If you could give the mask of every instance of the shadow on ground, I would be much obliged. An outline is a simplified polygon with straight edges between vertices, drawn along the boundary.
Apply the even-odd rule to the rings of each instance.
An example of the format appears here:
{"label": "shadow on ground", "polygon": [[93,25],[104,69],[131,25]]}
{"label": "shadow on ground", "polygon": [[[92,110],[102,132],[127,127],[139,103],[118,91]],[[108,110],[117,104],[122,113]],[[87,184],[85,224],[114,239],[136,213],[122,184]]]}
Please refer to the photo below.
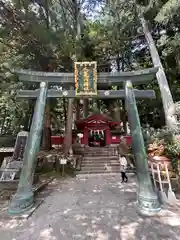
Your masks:
{"label": "shadow on ground", "polygon": [[36,211],[30,219],[22,221],[12,220],[0,221],[1,239],[6,240],[71,240],[75,239],[82,240],[138,240],[162,240],[166,239],[173,240],[180,240],[180,226],[179,209],[172,208],[163,210],[159,216],[151,218],[143,218],[138,215],[135,208],[136,194],[136,184],[133,177],[128,184],[124,185],[120,183],[119,176],[93,176],[95,177],[72,179],[65,180],[63,183],[56,182],[52,183],[41,195],[44,199],[44,203]]}

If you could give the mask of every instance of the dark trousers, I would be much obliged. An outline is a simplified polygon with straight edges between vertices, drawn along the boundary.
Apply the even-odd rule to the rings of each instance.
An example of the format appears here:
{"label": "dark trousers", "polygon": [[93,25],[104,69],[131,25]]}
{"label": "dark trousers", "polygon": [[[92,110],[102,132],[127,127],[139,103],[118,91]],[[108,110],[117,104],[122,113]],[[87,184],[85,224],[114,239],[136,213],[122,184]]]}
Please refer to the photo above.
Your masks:
{"label": "dark trousers", "polygon": [[127,182],[128,180],[128,178],[125,172],[121,172],[122,182]]}

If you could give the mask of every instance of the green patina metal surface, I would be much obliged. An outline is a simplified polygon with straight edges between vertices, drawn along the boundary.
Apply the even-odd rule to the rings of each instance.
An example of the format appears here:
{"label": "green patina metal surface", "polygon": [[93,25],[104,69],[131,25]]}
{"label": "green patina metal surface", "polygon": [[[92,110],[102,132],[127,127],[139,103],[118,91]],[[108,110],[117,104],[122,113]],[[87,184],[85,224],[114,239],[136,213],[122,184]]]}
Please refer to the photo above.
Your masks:
{"label": "green patina metal surface", "polygon": [[[111,99],[124,99],[125,97],[125,91],[123,90],[98,90],[97,93],[97,95],[92,95],[91,98],[97,98],[104,99],[102,98]],[[70,98],[82,98],[82,97],[83,96],[76,96],[76,94],[75,90],[64,90],[62,91],[50,89],[48,91],[47,97],[50,98],[65,98],[63,97]],[[38,89],[36,90],[21,90],[17,91],[17,95],[15,95],[19,98],[29,98],[29,99],[33,98],[37,98],[38,94],[39,94],[39,90]],[[134,93],[136,98],[151,99],[155,99],[155,92],[152,90],[134,90]],[[85,96],[84,95],[83,98],[90,98],[89,97],[89,95]]]}
{"label": "green patina metal surface", "polygon": [[34,204],[34,196],[32,191],[32,187],[33,179],[35,168],[35,164],[36,154],[39,152],[42,133],[44,113],[46,101],[47,96],[48,84],[44,82],[41,82],[40,87],[39,95],[36,101],[36,104],[32,123],[25,150],[23,162],[23,168],[22,168],[19,182],[17,191],[15,195],[13,197],[11,202],[9,206],[8,213],[12,215],[15,214],[20,214],[26,211],[31,208]]}
{"label": "green patina metal surface", "polygon": [[136,168],[138,183],[138,185],[137,204],[139,212],[144,215],[152,215],[161,210],[160,203],[159,203],[157,195],[155,194],[151,180],[148,169],[148,165],[147,156],[144,144],[143,136],[142,134],[139,116],[137,108],[136,103],[135,97],[132,84],[129,80],[125,84],[125,94],[126,106],[128,114],[128,120],[130,127],[132,138],[132,146],[135,159]]}
{"label": "green patina metal surface", "polygon": [[[97,81],[98,87],[111,86],[121,86],[121,85],[124,81],[131,80],[133,83],[138,84],[146,84],[154,79],[158,70],[158,66],[157,68],[153,68],[140,70],[131,72],[115,72],[111,73],[103,72],[97,73]],[[17,74],[18,74],[20,81],[37,82],[43,82],[47,81],[52,84],[53,83],[60,84],[65,88],[69,89],[69,86],[73,86],[76,81],[75,77],[76,76],[76,71],[73,73],[41,72],[27,70],[21,69],[15,69],[17,70],[12,70]]]}

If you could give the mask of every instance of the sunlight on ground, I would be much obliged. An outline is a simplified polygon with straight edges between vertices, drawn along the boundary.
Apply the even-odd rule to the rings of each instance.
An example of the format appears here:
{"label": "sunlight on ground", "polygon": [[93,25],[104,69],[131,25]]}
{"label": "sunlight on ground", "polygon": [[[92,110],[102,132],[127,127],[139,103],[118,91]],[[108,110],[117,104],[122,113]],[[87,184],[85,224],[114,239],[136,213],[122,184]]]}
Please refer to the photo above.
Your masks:
{"label": "sunlight on ground", "polygon": [[72,209],[67,209],[62,213],[64,214],[68,214]]}
{"label": "sunlight on ground", "polygon": [[138,229],[139,224],[138,222],[135,222],[131,223],[124,225],[120,227],[119,236],[122,238],[120,239],[127,240],[134,239],[136,233],[137,227]]}
{"label": "sunlight on ground", "polygon": [[96,231],[98,232],[90,232],[86,233],[86,237],[87,236],[96,240],[109,240],[110,235],[107,233],[103,233],[103,231],[101,230]]}
{"label": "sunlight on ground", "polygon": [[102,190],[98,190],[94,189],[93,191],[94,193],[98,193],[102,192]]}
{"label": "sunlight on ground", "polygon": [[85,215],[80,215],[78,214],[74,216],[76,220],[84,220],[89,218]]}
{"label": "sunlight on ground", "polygon": [[12,220],[0,221],[0,228],[4,230],[7,229],[11,229],[15,228],[19,226],[22,226],[23,225],[23,221],[20,221],[13,219]]}
{"label": "sunlight on ground", "polygon": [[159,213],[159,216],[155,219],[160,223],[167,224],[167,225],[175,227],[180,226],[180,221],[179,214],[168,210],[162,210],[162,213]]}
{"label": "sunlight on ground", "polygon": [[53,231],[53,228],[48,228],[50,229],[45,229],[40,232],[40,236],[39,236],[38,240],[59,240],[54,236],[52,235]]}
{"label": "sunlight on ground", "polygon": [[88,226],[89,224],[85,222],[84,222],[80,225],[84,226]]}
{"label": "sunlight on ground", "polygon": [[[85,182],[67,180],[63,186],[62,182],[54,187],[54,191],[50,191],[50,194],[46,196],[44,202],[29,220],[0,220],[0,230],[9,233],[13,233],[14,240],[24,240],[28,239],[37,240],[58,240],[71,239],[83,240],[87,239],[100,240],[133,240],[137,239],[160,240],[167,239],[176,240],[180,239],[178,232],[180,228],[180,206],[177,206],[177,211],[172,207],[168,207],[160,212],[156,217],[148,218],[143,218],[138,215],[133,205],[136,198],[136,184],[131,178],[128,184],[122,184],[119,177],[115,178],[109,177],[95,178],[85,179]],[[4,237],[2,240],[7,240]],[[9,240],[13,238],[7,238]]]}

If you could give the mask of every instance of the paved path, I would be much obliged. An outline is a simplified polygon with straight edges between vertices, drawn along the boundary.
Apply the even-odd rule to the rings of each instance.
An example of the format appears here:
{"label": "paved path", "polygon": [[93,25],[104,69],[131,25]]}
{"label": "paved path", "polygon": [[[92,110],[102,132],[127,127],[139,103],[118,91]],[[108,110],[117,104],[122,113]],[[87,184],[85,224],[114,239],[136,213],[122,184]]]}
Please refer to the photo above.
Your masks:
{"label": "paved path", "polygon": [[[135,212],[134,203],[136,199],[136,186],[134,179],[130,179],[129,184],[121,184],[118,176],[93,176],[86,179],[82,177],[79,178],[66,180],[62,183],[57,182],[48,187],[44,193],[45,201],[28,220],[21,221],[13,220],[0,221],[0,239],[5,240],[92,240],[161,240],[165,239],[174,240],[180,240],[180,213],[164,211],[166,217],[142,218]],[[172,216],[167,217],[170,212]]]}

